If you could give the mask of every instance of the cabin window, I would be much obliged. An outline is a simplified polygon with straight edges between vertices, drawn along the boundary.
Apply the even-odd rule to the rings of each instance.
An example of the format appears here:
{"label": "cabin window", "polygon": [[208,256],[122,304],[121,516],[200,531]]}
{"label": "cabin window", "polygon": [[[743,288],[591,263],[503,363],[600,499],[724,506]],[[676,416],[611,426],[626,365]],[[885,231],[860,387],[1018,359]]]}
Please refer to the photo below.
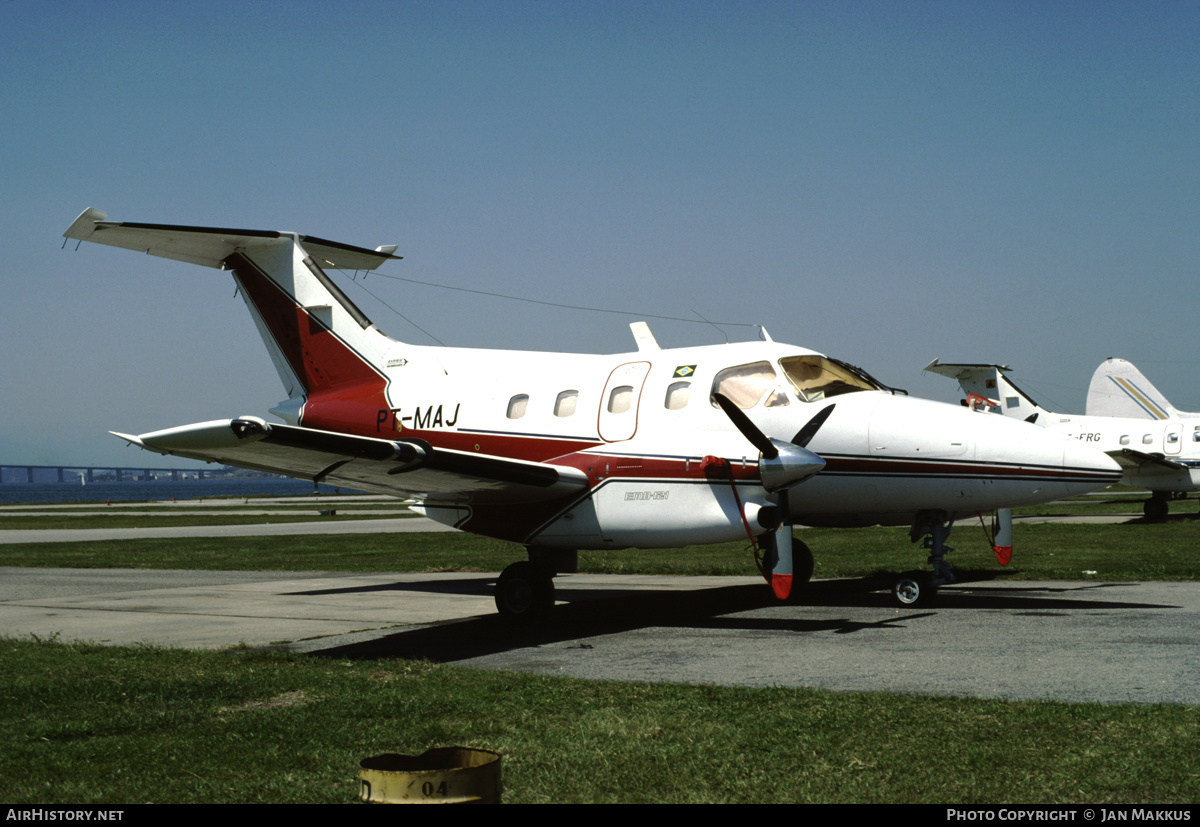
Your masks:
{"label": "cabin window", "polygon": [[1153,436],[1150,434],[1145,434],[1142,439],[1143,444],[1153,444]]}
{"label": "cabin window", "polygon": [[1122,445],[1128,445],[1130,441],[1130,435],[1121,435],[1119,442]]}
{"label": "cabin window", "polygon": [[863,372],[819,355],[805,355],[783,358],[779,363],[798,397],[804,401],[811,402],[851,392],[882,389]]}
{"label": "cabin window", "polygon": [[[754,407],[768,391],[775,388],[776,373],[767,360],[729,368],[718,373],[714,379],[712,393],[720,393],[727,397],[739,408],[746,409]],[[715,399],[712,404],[717,407]]]}
{"label": "cabin window", "polygon": [[607,405],[608,412],[615,414],[619,414],[627,412],[631,406],[633,395],[633,387],[629,385],[614,387],[610,393]]}
{"label": "cabin window", "polygon": [[528,407],[529,396],[525,394],[521,394],[512,397],[508,403],[507,416],[510,419],[518,419],[524,416]]}
{"label": "cabin window", "polygon": [[558,394],[554,408],[554,415],[558,417],[568,417],[576,413],[578,394],[578,390],[567,390]]}
{"label": "cabin window", "polygon": [[681,410],[687,406],[690,396],[690,382],[683,381],[674,383],[668,387],[664,403],[665,408],[669,410]]}
{"label": "cabin window", "polygon": [[1193,432],[1193,441],[1196,442],[1200,442],[1200,431],[1195,431],[1197,432]]}
{"label": "cabin window", "polygon": [[1171,433],[1167,435],[1167,444],[1177,444],[1179,441],[1179,434],[1175,433]]}

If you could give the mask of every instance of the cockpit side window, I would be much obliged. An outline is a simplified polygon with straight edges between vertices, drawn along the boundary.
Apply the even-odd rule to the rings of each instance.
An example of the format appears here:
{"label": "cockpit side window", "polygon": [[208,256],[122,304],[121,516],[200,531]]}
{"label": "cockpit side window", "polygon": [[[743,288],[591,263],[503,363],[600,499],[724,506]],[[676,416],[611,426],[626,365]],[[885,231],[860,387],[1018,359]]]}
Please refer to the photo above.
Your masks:
{"label": "cockpit side window", "polygon": [[881,390],[882,388],[871,382],[865,374],[861,375],[834,361],[818,355],[790,356],[780,360],[780,366],[796,393],[802,400],[811,402],[847,393],[868,390]]}
{"label": "cockpit side window", "polygon": [[782,388],[776,388],[767,398],[765,402],[765,408],[783,407],[789,405],[790,403],[786,394]]}
{"label": "cockpit side window", "polygon": [[733,367],[720,371],[713,380],[712,393],[720,393],[727,397],[739,408],[746,409],[754,407],[768,391],[776,388],[776,373],[768,361],[761,361]]}

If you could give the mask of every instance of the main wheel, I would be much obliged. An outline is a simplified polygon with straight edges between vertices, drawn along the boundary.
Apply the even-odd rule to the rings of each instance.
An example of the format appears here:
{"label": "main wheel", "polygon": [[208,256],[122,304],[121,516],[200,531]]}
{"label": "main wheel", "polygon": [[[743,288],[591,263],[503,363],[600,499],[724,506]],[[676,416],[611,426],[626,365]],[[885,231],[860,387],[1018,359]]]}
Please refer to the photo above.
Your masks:
{"label": "main wheel", "polygon": [[804,542],[797,540],[793,540],[793,586],[802,586],[811,580],[815,566],[814,558],[811,550]]}
{"label": "main wheel", "polygon": [[791,591],[786,601],[790,603],[799,603],[805,601],[808,596],[807,586],[811,579],[815,565],[813,555],[809,547],[800,540],[794,539],[792,548],[793,560],[793,575]]}
{"label": "main wheel", "polygon": [[893,598],[898,605],[905,608],[929,605],[937,595],[937,588],[930,583],[930,577],[927,573],[914,571],[905,573],[899,577],[892,587]]}
{"label": "main wheel", "polygon": [[531,623],[543,617],[554,606],[554,595],[553,572],[544,565],[527,561],[521,561],[507,566],[498,578],[495,588],[495,603],[500,616],[506,620],[522,623]]}
{"label": "main wheel", "polygon": [[1143,508],[1145,519],[1152,521],[1162,521],[1166,519],[1169,513],[1169,504],[1167,500],[1159,497],[1153,497],[1145,501]]}

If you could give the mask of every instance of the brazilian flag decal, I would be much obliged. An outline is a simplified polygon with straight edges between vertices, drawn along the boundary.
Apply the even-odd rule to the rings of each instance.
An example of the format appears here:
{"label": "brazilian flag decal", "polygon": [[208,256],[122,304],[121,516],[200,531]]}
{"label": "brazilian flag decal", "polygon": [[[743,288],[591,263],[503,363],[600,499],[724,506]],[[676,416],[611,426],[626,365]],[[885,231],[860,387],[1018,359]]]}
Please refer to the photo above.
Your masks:
{"label": "brazilian flag decal", "polygon": [[695,371],[697,365],[689,365],[677,367],[672,378],[690,377]]}

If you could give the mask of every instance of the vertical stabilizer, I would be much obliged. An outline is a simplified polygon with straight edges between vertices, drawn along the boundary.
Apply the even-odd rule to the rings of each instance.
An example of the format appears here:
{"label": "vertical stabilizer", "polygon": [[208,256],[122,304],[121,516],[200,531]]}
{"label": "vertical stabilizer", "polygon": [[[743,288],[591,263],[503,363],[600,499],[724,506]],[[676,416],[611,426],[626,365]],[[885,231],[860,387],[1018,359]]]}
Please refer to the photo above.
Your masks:
{"label": "vertical stabilizer", "polygon": [[966,364],[942,363],[936,359],[923,369],[956,379],[967,397],[964,404],[1007,416],[1033,422],[1050,414],[1024,392],[1018,388],[1006,374],[1011,367],[993,364]]}
{"label": "vertical stabilizer", "polygon": [[1200,413],[1190,413],[1177,411],[1157,388],[1130,361],[1110,357],[1098,366],[1089,385],[1086,408],[1086,415],[1161,420],[1200,417]]}
{"label": "vertical stabilizer", "polygon": [[355,422],[368,421],[375,411],[388,408],[386,396],[387,380],[383,367],[391,342],[336,285],[308,251],[300,237],[293,236],[236,253],[225,262],[230,267],[291,400],[306,397],[299,421],[307,426],[326,429],[353,429]]}
{"label": "vertical stabilizer", "polygon": [[302,418],[309,427],[351,430],[387,407],[385,364],[387,352],[394,342],[375,327],[324,271],[324,266],[368,271],[396,257],[392,246],[372,250],[288,232],[227,229],[108,221],[106,213],[88,208],[75,221],[63,236],[114,246],[232,272],[290,398],[279,406],[289,420]]}
{"label": "vertical stabilizer", "polygon": [[296,237],[286,237],[274,243],[257,246],[234,254],[225,263],[230,267],[290,396],[320,393],[348,385],[382,378],[381,366],[392,340],[382,334],[334,283]]}

